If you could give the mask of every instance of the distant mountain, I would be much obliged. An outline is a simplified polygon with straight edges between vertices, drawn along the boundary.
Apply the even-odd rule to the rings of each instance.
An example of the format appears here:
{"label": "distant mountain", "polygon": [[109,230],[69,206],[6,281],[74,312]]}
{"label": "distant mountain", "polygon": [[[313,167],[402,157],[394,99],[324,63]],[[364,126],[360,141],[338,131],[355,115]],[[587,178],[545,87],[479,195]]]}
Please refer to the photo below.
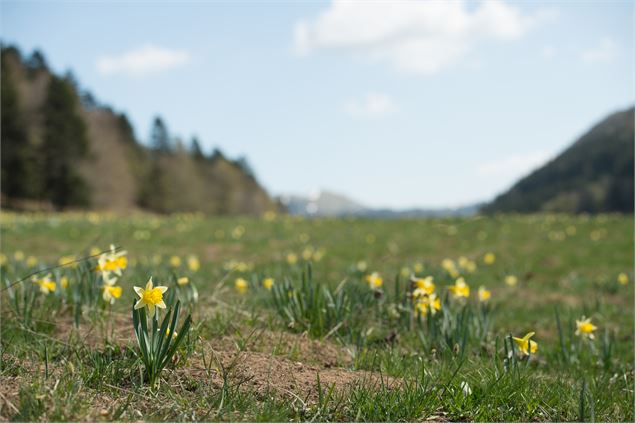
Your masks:
{"label": "distant mountain", "polygon": [[332,217],[354,216],[358,217],[381,218],[408,218],[431,217],[462,216],[474,215],[482,205],[480,204],[457,208],[425,209],[412,209],[398,210],[385,208],[381,209],[369,208],[343,195],[327,191],[323,191],[313,197],[305,197],[294,195],[280,197],[280,201],[286,208],[290,214],[309,216]]}
{"label": "distant mountain", "polygon": [[635,107],[612,114],[594,126],[565,151],[545,165],[519,181],[509,190],[481,209],[485,212],[591,212],[625,212],[632,213],[634,208],[634,131]]}
{"label": "distant mountain", "polygon": [[191,146],[186,148],[181,140],[169,133],[166,125],[160,117],[154,120],[152,146],[145,146],[138,141],[133,128],[125,115],[97,102],[91,93],[81,89],[71,73],[61,76],[50,71],[42,54],[36,51],[27,59],[15,47],[2,47],[2,206],[24,209],[94,208],[124,211],[139,208],[162,213],[177,212],[201,212],[213,214],[259,214],[269,210],[277,210],[278,206],[257,181],[245,159],[230,160],[217,150],[208,156],[203,153],[196,138],[191,139]]}

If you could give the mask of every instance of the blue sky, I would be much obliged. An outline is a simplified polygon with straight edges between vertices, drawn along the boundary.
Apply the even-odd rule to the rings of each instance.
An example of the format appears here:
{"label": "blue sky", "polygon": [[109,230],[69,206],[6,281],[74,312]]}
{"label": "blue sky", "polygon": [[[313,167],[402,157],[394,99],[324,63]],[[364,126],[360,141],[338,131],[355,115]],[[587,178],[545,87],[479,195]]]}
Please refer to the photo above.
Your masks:
{"label": "blue sky", "polygon": [[141,140],[147,140],[153,115],[163,115],[171,131],[187,140],[195,133],[208,151],[219,146],[228,156],[246,155],[260,180],[272,194],[307,194],[323,189],[342,193],[370,206],[409,207],[456,206],[489,199],[509,187],[518,178],[555,155],[607,113],[633,105],[633,2],[488,2],[435,2],[431,1],[363,2],[54,2],[2,1],[1,40],[16,44],[24,53],[39,47],[55,71],[73,70],[82,85],[100,100],[129,115]]}

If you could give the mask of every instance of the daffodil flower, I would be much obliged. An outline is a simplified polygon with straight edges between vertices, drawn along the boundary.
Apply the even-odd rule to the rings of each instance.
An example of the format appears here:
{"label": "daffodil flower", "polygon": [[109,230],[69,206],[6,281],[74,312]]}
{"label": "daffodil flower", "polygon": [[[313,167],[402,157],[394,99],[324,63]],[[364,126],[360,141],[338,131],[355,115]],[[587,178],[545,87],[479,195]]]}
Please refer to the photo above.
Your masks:
{"label": "daffodil flower", "polygon": [[242,278],[237,278],[235,281],[235,288],[239,293],[243,294],[247,291],[248,287],[248,284],[246,280]]}
{"label": "daffodil flower", "polygon": [[262,284],[265,289],[270,290],[272,289],[274,283],[274,279],[270,277],[263,279]]}
{"label": "daffodil flower", "polygon": [[373,273],[367,276],[366,277],[366,281],[372,289],[378,289],[382,286],[383,282],[383,280],[381,276],[377,272],[373,272]]}
{"label": "daffodil flower", "polygon": [[115,300],[116,299],[120,298],[122,294],[122,288],[119,286],[104,285],[103,288],[103,300],[111,304],[114,304]]}
{"label": "daffodil flower", "polygon": [[124,250],[117,252],[115,250],[115,246],[111,244],[110,248],[111,252],[104,253],[99,257],[98,261],[98,265],[96,269],[98,271],[106,272],[114,272],[117,276],[121,276],[122,272],[127,266],[127,260],[126,256],[127,252]]}
{"label": "daffodil flower", "polygon": [[478,297],[481,302],[485,302],[489,300],[491,297],[491,291],[484,287],[485,286],[480,286],[478,290]]}
{"label": "daffodil flower", "polygon": [[449,287],[450,292],[454,295],[455,298],[467,298],[470,294],[470,290],[469,286],[465,282],[464,278],[461,277],[456,280],[454,285]]}
{"label": "daffodil flower", "polygon": [[44,294],[49,294],[50,292],[54,292],[56,289],[56,282],[52,281],[51,278],[51,274],[48,274],[42,278],[38,279],[34,277],[33,282],[37,284],[40,288],[40,291]]}
{"label": "daffodil flower", "polygon": [[415,309],[419,314],[425,315],[429,312],[433,315],[441,309],[441,303],[439,298],[434,293],[429,295],[424,295],[418,298],[415,304]]}
{"label": "daffodil flower", "polygon": [[423,295],[430,295],[434,293],[435,289],[435,285],[433,281],[433,276],[429,276],[425,278],[419,278],[413,277],[412,280],[414,283],[416,288],[413,292],[413,296],[416,298]]}
{"label": "daffodil flower", "polygon": [[585,336],[592,340],[594,339],[594,334],[593,332],[597,330],[597,327],[591,322],[591,318],[586,318],[583,316],[581,320],[576,320],[576,330],[575,335],[580,336]]}
{"label": "daffodil flower", "polygon": [[505,284],[512,287],[517,285],[518,281],[518,278],[514,275],[509,275],[505,277]]}
{"label": "daffodil flower", "polygon": [[189,256],[187,262],[189,269],[194,272],[198,271],[200,268],[200,263],[199,259],[195,256]]}
{"label": "daffodil flower", "polygon": [[494,253],[490,252],[489,252],[484,255],[483,262],[487,265],[491,265],[495,263],[496,257]]}
{"label": "daffodil flower", "polygon": [[148,313],[150,317],[153,317],[155,312],[155,307],[166,309],[166,305],[163,299],[163,294],[167,291],[168,287],[164,286],[155,286],[154,288],[152,278],[150,278],[146,285],[145,289],[135,286],[134,289],[137,294],[140,298],[134,306],[135,309],[139,309],[145,306],[148,306]]}
{"label": "daffodil flower", "polygon": [[629,281],[629,278],[627,274],[625,273],[620,273],[617,278],[618,283],[622,285],[627,285]]}
{"label": "daffodil flower", "polygon": [[527,333],[523,338],[512,337],[517,346],[519,350],[523,355],[527,355],[536,353],[538,349],[538,345],[535,341],[531,341],[530,338],[534,336],[536,332],[531,332]]}
{"label": "daffodil flower", "polygon": [[183,286],[188,284],[189,282],[189,278],[187,277],[181,277],[177,279],[177,283],[179,286]]}

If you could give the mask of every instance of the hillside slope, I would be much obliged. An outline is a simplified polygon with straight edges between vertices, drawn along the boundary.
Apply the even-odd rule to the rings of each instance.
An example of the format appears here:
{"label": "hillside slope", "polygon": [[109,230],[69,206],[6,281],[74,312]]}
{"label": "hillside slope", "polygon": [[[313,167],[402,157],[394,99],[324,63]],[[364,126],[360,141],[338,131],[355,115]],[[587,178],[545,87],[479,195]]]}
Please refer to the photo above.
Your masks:
{"label": "hillside slope", "polygon": [[[214,214],[259,214],[277,207],[250,172],[240,166],[242,162],[229,160],[221,154],[206,156],[200,152],[187,151],[178,141],[167,151],[158,152],[139,143],[126,116],[98,103],[89,93],[82,92],[72,76],[59,77],[50,72],[40,53],[24,59],[16,48],[2,48],[2,91],[9,94],[3,101],[3,109],[7,111],[2,121],[2,151],[7,152],[2,161],[2,184],[3,206],[22,208],[70,208],[86,207],[121,211],[140,208],[163,213],[197,211]],[[61,171],[64,176],[70,172],[77,173],[61,181],[62,190],[73,191],[75,187],[67,181],[77,181],[77,185],[86,185],[80,194],[61,202],[49,193],[50,160],[42,154],[58,126],[61,130],[68,151],[77,153],[72,160],[60,152],[60,160],[68,160],[72,168]],[[56,118],[50,113],[51,87],[55,83],[70,94],[71,119],[76,118],[76,133],[64,127],[66,119]],[[80,144],[80,138],[86,138],[87,149],[80,153],[75,146]]]}
{"label": "hillside slope", "polygon": [[594,126],[571,146],[550,162],[519,181],[507,192],[497,197],[494,201],[483,208],[483,212],[591,212],[633,212],[634,192],[634,119],[635,107],[612,114]]}

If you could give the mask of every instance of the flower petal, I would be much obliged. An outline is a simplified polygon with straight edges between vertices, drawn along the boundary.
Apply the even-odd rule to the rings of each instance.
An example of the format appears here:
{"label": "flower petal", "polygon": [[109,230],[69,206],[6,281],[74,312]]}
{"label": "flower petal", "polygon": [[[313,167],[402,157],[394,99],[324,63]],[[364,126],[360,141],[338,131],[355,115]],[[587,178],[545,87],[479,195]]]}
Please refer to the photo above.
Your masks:
{"label": "flower petal", "polygon": [[133,288],[137,294],[138,295],[141,297],[143,296],[144,290],[145,289],[135,286]]}
{"label": "flower petal", "polygon": [[157,307],[164,309],[166,308],[166,305],[164,301],[162,300],[156,304],[156,308]]}
{"label": "flower petal", "polygon": [[162,294],[166,292],[168,288],[169,287],[163,286],[157,286],[156,289],[158,289]]}
{"label": "flower petal", "polygon": [[136,304],[135,303],[134,309],[139,309],[145,306],[147,304],[142,300],[144,299],[139,299]]}

